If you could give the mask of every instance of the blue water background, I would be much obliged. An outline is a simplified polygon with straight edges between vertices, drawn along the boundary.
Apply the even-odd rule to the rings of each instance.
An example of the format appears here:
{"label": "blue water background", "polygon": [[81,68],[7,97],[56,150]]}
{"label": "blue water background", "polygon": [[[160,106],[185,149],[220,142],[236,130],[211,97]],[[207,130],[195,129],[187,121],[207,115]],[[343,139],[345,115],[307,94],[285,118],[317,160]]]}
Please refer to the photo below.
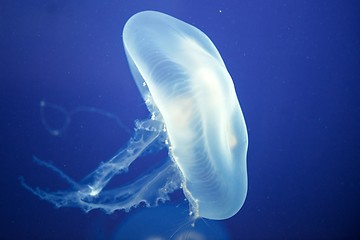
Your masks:
{"label": "blue water background", "polygon": [[[9,1],[0,2],[0,124],[1,239],[110,239],[131,215],[141,212],[141,207],[129,213],[119,212],[109,215],[97,210],[84,214],[81,210],[68,208],[56,209],[50,204],[40,200],[20,186],[18,176],[24,176],[30,185],[52,190],[67,187],[54,174],[32,162],[32,155],[51,162],[62,169],[78,181],[101,162],[111,157],[129,139],[129,134],[110,120],[97,115],[82,113],[73,117],[71,124],[61,137],[52,137],[40,122],[39,102],[44,100],[72,109],[78,106],[91,106],[116,114],[129,129],[133,129],[135,119],[145,119],[149,115],[130,73],[122,45],[122,28],[129,17],[142,10],[158,10],[183,20],[199,28],[210,37],[219,50],[232,77],[247,122],[249,137],[248,167],[249,189],[245,204],[237,215],[220,223],[232,239],[321,239],[360,238],[359,222],[360,218],[360,126],[359,88],[360,82],[360,1],[319,0],[315,1],[256,0],[246,1],[165,0],[133,1],[91,1],[69,0]],[[138,166],[151,167],[151,162],[167,156],[163,152],[149,160],[139,159]],[[63,117],[54,111],[46,117],[55,125]],[[178,193],[172,198],[179,202],[183,197]]]}

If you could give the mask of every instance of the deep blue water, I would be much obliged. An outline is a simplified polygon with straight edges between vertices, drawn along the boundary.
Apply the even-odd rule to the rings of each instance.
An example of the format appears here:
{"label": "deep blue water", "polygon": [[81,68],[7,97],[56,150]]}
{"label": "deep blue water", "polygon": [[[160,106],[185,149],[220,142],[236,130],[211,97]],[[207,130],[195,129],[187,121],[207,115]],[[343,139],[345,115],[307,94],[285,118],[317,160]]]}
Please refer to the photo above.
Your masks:
{"label": "deep blue water", "polygon": [[[279,0],[223,1],[158,0],[154,1],[70,1],[62,0],[12,1],[0,2],[0,74],[1,200],[1,239],[111,239],[132,221],[139,224],[138,231],[145,231],[151,222],[142,222],[136,216],[147,213],[147,209],[140,207],[129,213],[119,211],[111,215],[95,210],[86,214],[79,209],[63,208],[58,209],[34,196],[20,185],[18,177],[23,175],[29,184],[47,189],[56,189],[66,187],[53,173],[36,165],[30,158],[35,155],[58,166],[78,181],[101,162],[111,157],[129,138],[129,134],[111,120],[98,115],[84,112],[74,115],[68,128],[60,137],[51,136],[42,125],[39,104],[42,99],[70,110],[80,106],[88,106],[106,110],[118,116],[129,129],[133,129],[135,119],[147,119],[148,112],[130,74],[122,44],[122,28],[129,17],[142,10],[157,10],[171,15],[192,24],[206,33],[218,48],[233,79],[248,127],[249,139],[248,163],[249,189],[245,205],[233,218],[214,224],[228,234],[230,239],[360,239],[359,223],[360,215],[360,109],[359,105],[360,81],[360,2],[342,0],[292,1]],[[165,153],[138,160],[138,167],[148,167],[159,158],[165,159]],[[48,110],[47,120],[55,125],[60,123],[63,115]],[[176,192],[170,202],[185,206],[181,192]],[[161,221],[156,231],[176,231]]]}

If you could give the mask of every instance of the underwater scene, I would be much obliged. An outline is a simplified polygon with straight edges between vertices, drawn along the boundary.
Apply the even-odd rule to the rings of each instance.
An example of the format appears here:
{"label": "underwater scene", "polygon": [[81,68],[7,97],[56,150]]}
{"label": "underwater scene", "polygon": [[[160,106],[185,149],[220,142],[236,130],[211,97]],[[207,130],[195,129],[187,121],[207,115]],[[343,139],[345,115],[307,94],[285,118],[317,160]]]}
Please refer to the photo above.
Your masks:
{"label": "underwater scene", "polygon": [[360,87],[360,2],[331,0],[307,1],[229,1],[181,0],[125,1],[93,1],[69,0],[9,1],[0,2],[0,30],[1,59],[0,63],[1,169],[1,239],[221,239],[359,239],[360,199]]}

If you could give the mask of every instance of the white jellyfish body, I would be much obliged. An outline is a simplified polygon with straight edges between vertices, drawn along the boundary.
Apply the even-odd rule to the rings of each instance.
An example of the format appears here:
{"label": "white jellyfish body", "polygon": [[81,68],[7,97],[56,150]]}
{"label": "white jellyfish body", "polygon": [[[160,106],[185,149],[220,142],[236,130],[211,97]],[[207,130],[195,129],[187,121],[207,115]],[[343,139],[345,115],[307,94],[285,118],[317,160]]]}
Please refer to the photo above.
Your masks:
{"label": "white jellyfish body", "polygon": [[246,155],[248,138],[244,118],[236,94],[232,80],[216,48],[207,36],[195,27],[170,16],[158,12],[146,11],[137,14],[130,18],[124,27],[123,38],[125,48],[132,72],[139,88],[145,100],[151,97],[149,111],[159,112],[163,118],[170,142],[170,154],[182,173],[184,193],[198,212],[199,216],[211,219],[223,219],[231,217],[241,208],[245,199],[247,190]]}
{"label": "white jellyfish body", "polygon": [[[247,182],[246,159],[248,141],[245,121],[236,94],[232,80],[218,51],[209,38],[198,29],[184,22],[163,13],[151,11],[146,11],[133,15],[124,26],[123,41],[130,68],[139,89],[151,114],[151,119],[138,122],[135,133],[126,146],[107,162],[102,164],[78,184],[60,170],[50,164],[34,158],[36,162],[53,170],[72,185],[72,190],[49,193],[37,188],[33,189],[22,180],[22,185],[41,198],[50,201],[59,207],[66,206],[80,207],[87,211],[98,207],[110,213],[119,209],[127,210],[143,202],[149,205],[156,205],[159,200],[167,200],[169,193],[181,187],[190,203],[194,217],[213,219],[226,219],[237,213],[244,203],[247,191]],[[166,138],[170,159],[160,168],[127,186],[111,190],[104,189],[113,176],[127,169],[147,147],[160,138]]]}

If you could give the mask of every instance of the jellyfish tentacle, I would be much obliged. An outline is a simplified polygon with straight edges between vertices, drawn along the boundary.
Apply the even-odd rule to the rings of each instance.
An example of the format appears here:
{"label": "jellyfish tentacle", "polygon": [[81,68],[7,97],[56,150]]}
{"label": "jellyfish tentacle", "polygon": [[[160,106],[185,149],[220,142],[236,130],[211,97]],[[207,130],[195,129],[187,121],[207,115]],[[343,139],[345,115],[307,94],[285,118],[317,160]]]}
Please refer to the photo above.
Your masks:
{"label": "jellyfish tentacle", "polygon": [[42,160],[35,156],[33,156],[33,161],[39,165],[42,166],[49,168],[52,171],[56,173],[68,183],[74,188],[79,188],[79,184],[75,181],[73,180],[62,171],[58,168],[51,164]]}
{"label": "jellyfish tentacle", "polygon": [[[157,139],[161,133],[163,127],[163,123],[159,121],[153,120],[146,120],[141,123],[136,125],[138,125],[135,131],[134,137],[131,138],[125,148],[121,150],[113,157],[108,161],[102,164],[94,171],[85,178],[83,182],[88,182],[87,185],[89,186],[90,190],[89,194],[93,196],[97,195],[107,184],[115,175],[128,170],[128,167],[141,155],[143,151]],[[153,126],[152,128],[148,128],[142,127],[147,124]]]}
{"label": "jellyfish tentacle", "polygon": [[[115,122],[119,127],[121,129],[130,134],[131,132],[129,128],[122,122],[118,116],[112,113],[99,108],[84,106],[79,106],[71,110],[67,110],[65,107],[52,103],[42,100],[40,103],[40,109],[41,121],[46,130],[53,136],[62,136],[69,126],[72,120],[73,115],[84,112],[89,113],[97,114],[105,117]],[[59,126],[55,127],[51,125],[48,121],[46,112],[49,110],[55,111],[64,116],[63,123]]]}

